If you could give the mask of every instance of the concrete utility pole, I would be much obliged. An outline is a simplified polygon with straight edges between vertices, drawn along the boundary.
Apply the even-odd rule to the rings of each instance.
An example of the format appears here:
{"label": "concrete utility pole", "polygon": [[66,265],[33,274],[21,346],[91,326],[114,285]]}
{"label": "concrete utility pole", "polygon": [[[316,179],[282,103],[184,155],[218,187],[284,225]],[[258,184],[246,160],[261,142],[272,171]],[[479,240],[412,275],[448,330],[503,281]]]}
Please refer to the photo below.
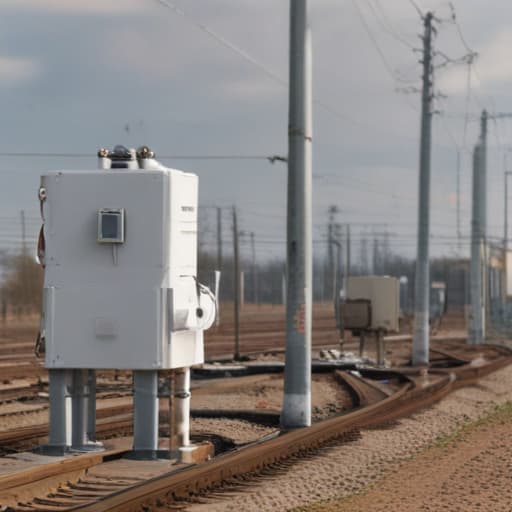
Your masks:
{"label": "concrete utility pole", "polygon": [[21,253],[22,257],[21,264],[22,296],[22,302],[28,302],[28,287],[27,264],[27,253],[26,234],[26,230],[25,211],[21,209],[20,213],[21,229],[21,244],[22,242]]}
{"label": "concrete utility pole", "polygon": [[255,236],[253,231],[250,234],[251,245],[252,261],[252,267],[251,271],[252,277],[252,295],[253,303],[258,303],[258,289],[257,274],[256,261],[255,240]]}
{"label": "concrete utility pole", "polygon": [[25,211],[21,209],[20,213],[21,227],[22,248],[22,253],[25,257],[27,251],[26,240],[26,228],[25,215]]}
{"label": "concrete utility pole", "polygon": [[361,269],[363,274],[368,274],[370,273],[369,269],[368,254],[368,240],[366,235],[366,231],[362,236],[360,247],[360,253]]}
{"label": "concrete utility pole", "polygon": [[486,153],[488,113],[484,110],[481,117],[481,132],[479,141],[475,147],[473,158],[473,168],[472,217],[470,279],[470,299],[471,309],[468,328],[468,343],[473,344],[483,343],[485,339],[486,325],[486,276],[487,268],[486,245],[486,220],[487,204],[486,181]]}
{"label": "concrete utility pole", "polygon": [[462,235],[461,232],[461,201],[460,178],[461,165],[460,158],[460,150],[461,149],[457,148],[456,159],[456,215],[457,229],[458,251],[460,257]]}
{"label": "concrete utility pole", "polygon": [[346,255],[345,278],[345,285],[344,287],[346,292],[346,285],[347,279],[350,275],[351,271],[351,239],[350,226],[348,223],[346,226]]}
{"label": "concrete utility pole", "polygon": [[235,338],[234,359],[239,361],[240,357],[240,349],[239,345],[240,341],[240,329],[239,325],[240,303],[240,287],[239,254],[239,234],[237,224],[237,216],[236,209],[234,206],[232,210],[233,228],[233,279],[234,301],[234,334]]}
{"label": "concrete utility pole", "polygon": [[382,248],[382,264],[381,262],[382,268],[382,274],[384,275],[388,272],[388,268],[390,253],[389,237],[389,233],[390,232],[386,231],[383,233]]}
{"label": "concrete utility pole", "polygon": [[217,270],[222,271],[222,209],[219,207],[216,208],[217,212]]}
{"label": "concrete utility pole", "polygon": [[508,278],[508,271],[509,271],[507,263],[508,245],[508,204],[509,200],[508,187],[508,177],[512,175],[512,171],[507,171],[507,161],[505,153],[504,166],[505,167],[504,174],[504,228],[503,251],[503,262],[504,268],[502,280],[502,292],[503,314],[504,316],[506,313],[507,296]]}
{"label": "concrete utility pole", "polygon": [[373,268],[372,271],[373,275],[377,275],[378,274],[380,269],[379,260],[379,241],[375,233],[374,232],[373,247],[373,265],[372,263]]}
{"label": "concrete utility pole", "polygon": [[505,257],[508,250],[508,196],[509,198],[508,191],[508,176],[512,175],[512,171],[507,171],[506,160],[505,161],[504,184],[504,233],[503,244],[505,255]]}
{"label": "concrete utility pole", "polygon": [[281,423],[284,428],[297,428],[311,425],[311,337],[312,315],[312,76],[311,32],[308,23],[307,0],[290,0],[290,25],[289,132],[287,240],[287,287],[286,318],[287,324],[286,357],[284,377],[284,396]]}
{"label": "concrete utility pole", "polygon": [[468,328],[468,343],[473,344],[482,343],[485,337],[484,291],[483,280],[483,270],[482,265],[483,259],[484,226],[482,220],[482,210],[481,206],[482,192],[481,187],[483,179],[483,153],[481,144],[479,142],[475,147],[473,157],[473,181],[472,204],[471,243],[470,280],[470,303],[471,307]]}
{"label": "concrete utility pole", "polygon": [[[483,331],[483,342],[485,342],[486,332],[486,326],[489,320],[490,310],[488,306],[490,303],[490,293],[489,278],[488,259],[487,232],[487,149],[488,127],[488,121],[490,117],[487,110],[483,109],[481,116],[481,129],[480,138],[482,147],[481,158],[481,175],[479,187],[480,193],[480,211],[482,230],[482,243],[483,247],[482,256],[483,260],[482,264],[483,300],[483,310],[484,314]],[[496,117],[509,117],[511,114],[503,113],[493,115]]]}
{"label": "concrete utility pole", "polygon": [[332,244],[333,238],[333,231],[334,227],[330,209],[329,210],[328,236],[328,263],[327,282],[331,285],[332,281],[334,265],[334,260]]}
{"label": "concrete utility pole", "polygon": [[417,243],[417,254],[415,284],[415,329],[412,347],[412,365],[429,365],[429,303],[430,281],[429,256],[430,206],[430,183],[431,149],[432,94],[433,78],[432,53],[432,29],[433,14],[429,12],[424,16],[423,59],[423,78],[421,124],[421,136],[419,174],[418,238]]}
{"label": "concrete utility pole", "polygon": [[483,231],[484,242],[486,242],[487,220],[487,144],[488,122],[489,116],[487,111],[483,109],[481,116],[481,131],[480,135],[481,151],[481,164],[482,166],[480,188],[480,204],[481,212],[480,212]]}
{"label": "concrete utility pole", "polygon": [[337,236],[337,231],[339,227],[339,224],[335,223],[335,217],[338,212],[338,208],[334,205],[330,205],[328,209],[328,216],[329,220],[328,227],[328,259],[327,286],[327,290],[332,289],[332,294],[330,295],[334,298],[336,293],[334,284],[335,280],[335,265],[333,247],[333,241],[337,238],[335,235],[335,229]]}
{"label": "concrete utility pole", "polygon": [[[341,350],[343,350],[344,340],[344,329],[343,318],[341,314],[341,302],[340,291],[342,287],[341,273],[342,247],[341,243],[337,240],[332,240],[332,243],[336,246],[335,273],[334,288],[336,292],[334,298],[334,309],[336,324],[339,330],[339,342]],[[346,280],[344,287],[346,291]]]}

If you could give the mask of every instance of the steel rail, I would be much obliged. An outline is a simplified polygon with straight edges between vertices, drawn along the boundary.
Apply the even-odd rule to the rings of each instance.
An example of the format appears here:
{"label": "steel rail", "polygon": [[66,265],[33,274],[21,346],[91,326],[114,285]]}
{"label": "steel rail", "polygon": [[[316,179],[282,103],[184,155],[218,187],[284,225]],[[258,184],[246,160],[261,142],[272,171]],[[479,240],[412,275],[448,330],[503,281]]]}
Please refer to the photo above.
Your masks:
{"label": "steel rail", "polygon": [[[119,511],[140,510],[141,506],[158,499],[168,500],[183,499],[216,486],[234,477],[253,474],[291,458],[305,454],[337,439],[341,439],[359,429],[379,425],[413,413],[438,401],[454,390],[474,383],[484,376],[505,366],[512,362],[512,351],[500,346],[487,346],[469,350],[478,356],[467,364],[453,368],[431,369],[426,376],[410,368],[400,371],[367,369],[366,374],[375,380],[393,378],[396,382],[403,381],[390,397],[375,382],[342,372],[335,372],[336,379],[349,389],[356,409],[351,412],[322,421],[309,428],[287,432],[249,444],[232,452],[228,452],[200,465],[191,465],[139,483],[131,482],[120,484],[115,492],[89,492],[90,500],[85,500],[83,496],[75,493],[71,484],[50,498],[35,498],[34,504],[26,507],[39,510],[85,511]],[[115,426],[105,424],[103,428],[112,430],[130,428],[131,416],[118,416]],[[459,362],[466,356],[447,353]],[[479,357],[482,353],[496,358],[490,361]],[[81,488],[88,489],[87,484],[80,484]],[[18,510],[28,510],[21,506]]]}
{"label": "steel rail", "polygon": [[341,437],[355,429],[377,425],[397,419],[422,409],[442,399],[452,391],[507,365],[512,362],[512,357],[509,355],[479,367],[460,367],[453,371],[433,371],[428,376],[407,377],[409,381],[402,385],[393,395],[367,407],[363,407],[348,414],[323,421],[308,428],[289,432],[264,442],[258,442],[231,453],[227,453],[201,465],[163,475],[104,497],[93,503],[81,504],[69,509],[71,511],[94,512],[125,512],[139,509],[142,505],[150,503],[158,498],[163,499],[185,498],[233,477],[254,473],[301,453],[309,451]]}

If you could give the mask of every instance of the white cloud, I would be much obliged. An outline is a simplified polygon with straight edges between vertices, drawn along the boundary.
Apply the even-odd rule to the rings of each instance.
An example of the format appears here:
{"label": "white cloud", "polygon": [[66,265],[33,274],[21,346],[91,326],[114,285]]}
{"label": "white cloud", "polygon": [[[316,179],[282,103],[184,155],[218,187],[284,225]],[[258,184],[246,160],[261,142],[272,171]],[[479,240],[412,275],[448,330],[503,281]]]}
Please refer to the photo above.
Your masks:
{"label": "white cloud", "polygon": [[3,8],[29,9],[33,10],[58,12],[67,13],[119,13],[142,10],[144,2],[136,0],[1,0]]}
{"label": "white cloud", "polygon": [[504,81],[509,84],[512,80],[512,62],[510,59],[510,49],[512,45],[512,30],[507,29],[496,34],[489,44],[486,45],[481,52],[481,58],[479,64],[480,73],[484,84]]}
{"label": "white cloud", "polygon": [[[473,86],[479,89],[483,89],[489,86],[497,84],[508,84],[512,82],[512,61],[509,55],[512,44],[512,30],[508,29],[504,29],[494,35],[483,48],[480,49],[476,62],[478,73],[476,80],[473,73]],[[467,70],[465,66],[460,66],[449,71],[441,80],[441,87],[443,91],[449,94],[462,94],[466,92],[467,76]]]}
{"label": "white cloud", "polygon": [[183,64],[182,59],[178,59],[172,52],[172,47],[164,33],[148,31],[144,33],[135,31],[131,28],[120,28],[112,31],[104,36],[103,46],[104,50],[100,58],[105,65],[111,70],[123,73],[132,73],[149,81],[169,79],[175,75]]}
{"label": "white cloud", "polygon": [[19,58],[1,57],[0,55],[0,83],[9,84],[16,84],[30,80],[38,74],[40,70],[40,66],[38,62],[30,59]]}
{"label": "white cloud", "polygon": [[281,97],[286,97],[286,89],[265,76],[262,78],[256,79],[252,76],[248,76],[246,77],[228,80],[222,83],[222,88],[225,93],[231,97],[260,102],[262,102]]}

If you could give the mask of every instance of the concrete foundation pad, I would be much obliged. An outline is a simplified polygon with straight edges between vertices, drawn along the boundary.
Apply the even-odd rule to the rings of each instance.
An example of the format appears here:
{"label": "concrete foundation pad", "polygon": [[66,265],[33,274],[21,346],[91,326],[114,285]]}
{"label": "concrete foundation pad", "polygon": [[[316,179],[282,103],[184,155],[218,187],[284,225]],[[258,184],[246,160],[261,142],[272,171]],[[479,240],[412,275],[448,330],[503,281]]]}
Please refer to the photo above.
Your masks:
{"label": "concrete foundation pad", "polygon": [[180,461],[183,463],[197,464],[211,459],[214,455],[214,447],[212,443],[205,441],[200,444],[183,447],[179,448]]}

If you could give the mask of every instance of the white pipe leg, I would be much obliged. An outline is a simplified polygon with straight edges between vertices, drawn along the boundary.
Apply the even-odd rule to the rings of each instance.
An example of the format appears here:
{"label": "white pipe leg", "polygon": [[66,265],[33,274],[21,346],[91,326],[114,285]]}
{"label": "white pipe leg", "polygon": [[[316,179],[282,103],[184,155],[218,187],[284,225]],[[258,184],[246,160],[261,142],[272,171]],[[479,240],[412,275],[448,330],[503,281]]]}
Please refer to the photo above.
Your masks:
{"label": "white pipe leg", "polygon": [[174,392],[175,404],[175,424],[177,444],[178,448],[190,446],[190,399],[191,395],[190,390],[190,368],[185,368],[176,371],[175,376],[175,388]]}
{"label": "white pipe leg", "polygon": [[88,371],[81,369],[74,369],[72,372],[72,411],[72,448],[79,451],[84,450],[88,443],[87,430],[87,419],[89,394],[88,383]]}

